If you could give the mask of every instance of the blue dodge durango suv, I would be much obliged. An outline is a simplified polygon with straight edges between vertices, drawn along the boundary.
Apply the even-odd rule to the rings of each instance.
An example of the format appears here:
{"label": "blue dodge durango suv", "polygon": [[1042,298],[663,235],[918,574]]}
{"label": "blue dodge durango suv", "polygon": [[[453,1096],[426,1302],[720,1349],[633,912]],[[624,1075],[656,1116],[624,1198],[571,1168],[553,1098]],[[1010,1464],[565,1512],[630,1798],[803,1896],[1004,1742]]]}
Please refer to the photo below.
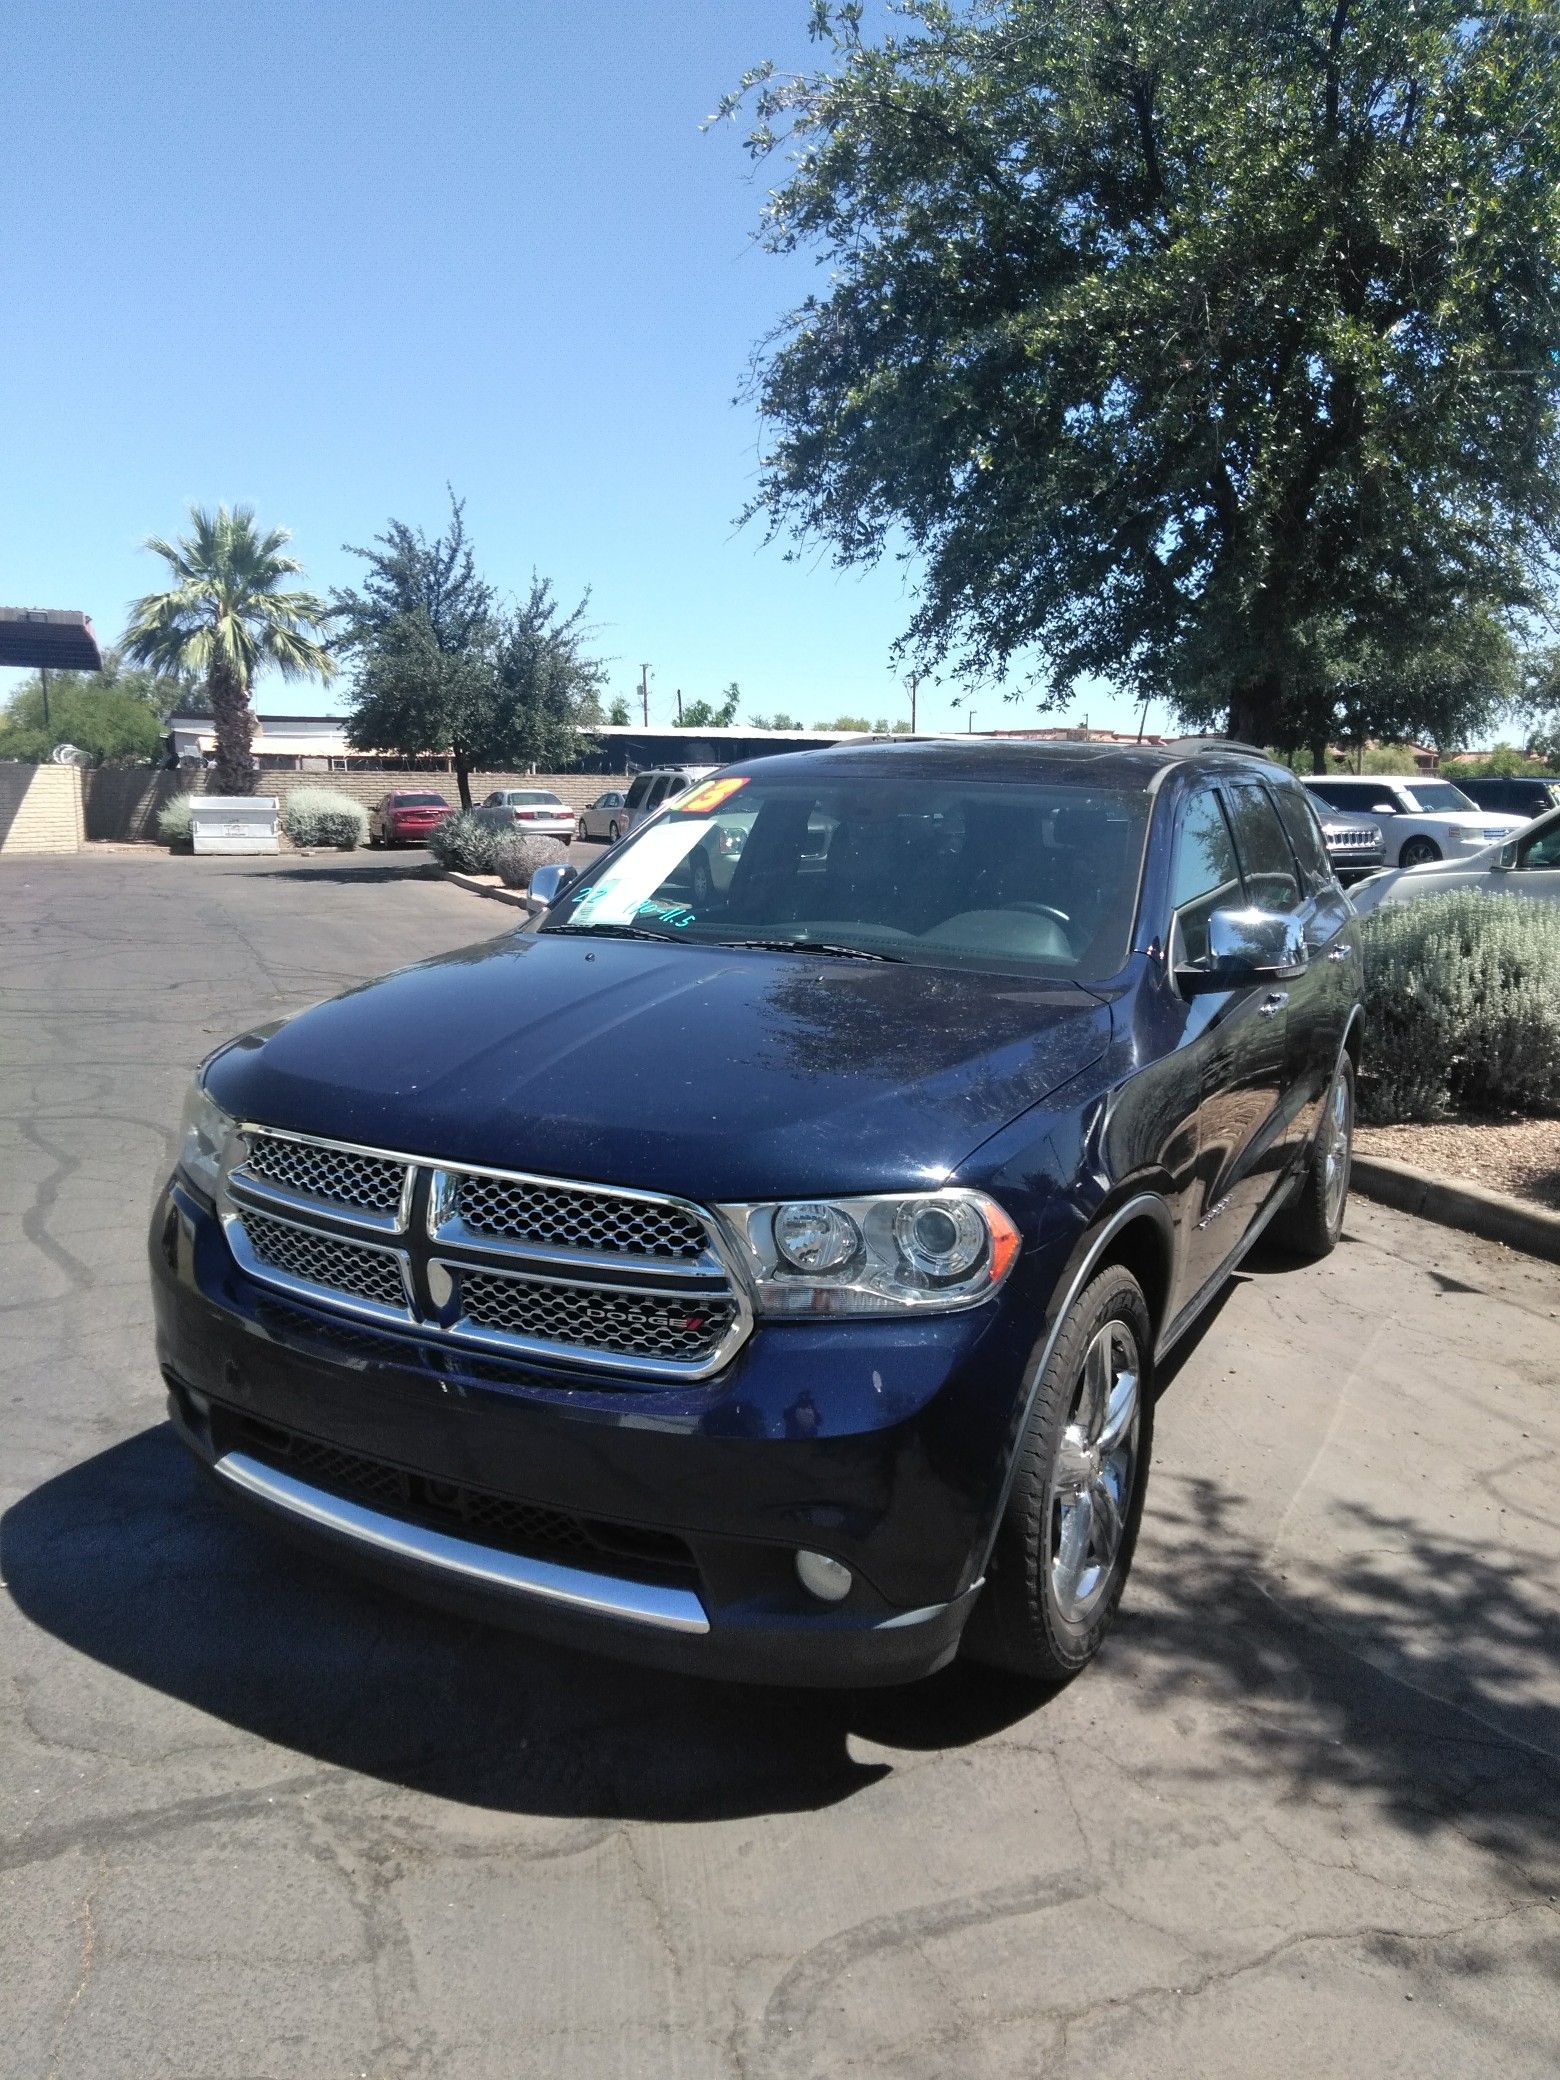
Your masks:
{"label": "blue dodge durango suv", "polygon": [[585,870],[541,869],[542,924],[388,976],[218,1049],[190,1091],[180,1157],[150,1230],[158,1347],[177,1430],[235,1506],[422,1594],[583,1645],[745,1680],[853,1683],[921,1677],[959,1651],[1050,1681],[1083,1667],[1109,1627],[1131,1559],[1151,1456],[1154,1371],[1267,1223],[1313,1256],[1334,1247],[1347,1193],[1361,1019],[1358,932],[1304,789],[1256,754],[943,740],[769,757],[695,786]]}

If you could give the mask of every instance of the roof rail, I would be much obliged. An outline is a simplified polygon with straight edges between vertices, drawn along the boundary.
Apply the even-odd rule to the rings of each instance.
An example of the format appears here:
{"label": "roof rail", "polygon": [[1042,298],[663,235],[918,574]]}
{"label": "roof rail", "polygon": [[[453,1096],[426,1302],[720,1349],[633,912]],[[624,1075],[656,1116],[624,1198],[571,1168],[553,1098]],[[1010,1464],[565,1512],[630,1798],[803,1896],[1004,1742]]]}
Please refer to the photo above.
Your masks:
{"label": "roof rail", "polygon": [[1199,736],[1183,737],[1167,740],[1165,748],[1175,751],[1189,751],[1224,750],[1249,754],[1272,761],[1272,753],[1265,748],[1223,734],[1212,733]]}

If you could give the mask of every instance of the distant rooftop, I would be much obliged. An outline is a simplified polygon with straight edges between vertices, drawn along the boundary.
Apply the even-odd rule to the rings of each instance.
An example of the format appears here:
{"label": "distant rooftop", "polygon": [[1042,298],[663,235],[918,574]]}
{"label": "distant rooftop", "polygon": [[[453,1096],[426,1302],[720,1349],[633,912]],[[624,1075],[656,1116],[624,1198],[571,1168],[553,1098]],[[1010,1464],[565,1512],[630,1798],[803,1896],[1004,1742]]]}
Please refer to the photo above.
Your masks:
{"label": "distant rooftop", "polygon": [[95,671],[102,670],[101,650],[90,619],[83,612],[0,607],[0,666]]}

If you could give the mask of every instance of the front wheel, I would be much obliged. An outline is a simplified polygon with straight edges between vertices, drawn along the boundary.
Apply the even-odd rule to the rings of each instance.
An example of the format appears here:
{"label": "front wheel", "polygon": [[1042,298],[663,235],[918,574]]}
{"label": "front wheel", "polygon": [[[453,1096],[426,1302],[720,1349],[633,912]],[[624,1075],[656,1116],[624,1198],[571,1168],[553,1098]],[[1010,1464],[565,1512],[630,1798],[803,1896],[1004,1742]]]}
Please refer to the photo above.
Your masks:
{"label": "front wheel", "polygon": [[613,844],[619,842],[620,832],[618,823],[614,820],[609,823],[608,836],[609,842]]}
{"label": "front wheel", "polygon": [[1130,1567],[1142,1511],[1152,1443],[1152,1324],[1141,1288],[1128,1270],[1114,1265],[1099,1273],[1071,1305],[1038,1385],[1018,1447],[1014,1478],[993,1550],[986,1584],[965,1637],[970,1657],[1038,1681],[1063,1682],[1090,1662],[1111,1626]]}
{"label": "front wheel", "polygon": [[1413,868],[1439,861],[1442,857],[1441,850],[1433,840],[1423,836],[1417,836],[1407,839],[1400,850],[1399,865],[1403,868]]}
{"label": "front wheel", "polygon": [[582,817],[578,822],[575,835],[582,841],[588,837],[585,821]]}
{"label": "front wheel", "polygon": [[1273,1236],[1282,1245],[1306,1257],[1317,1260],[1330,1254],[1340,1240],[1350,1181],[1354,1119],[1354,1071],[1351,1057],[1345,1052],[1329,1089],[1300,1190],[1274,1220]]}

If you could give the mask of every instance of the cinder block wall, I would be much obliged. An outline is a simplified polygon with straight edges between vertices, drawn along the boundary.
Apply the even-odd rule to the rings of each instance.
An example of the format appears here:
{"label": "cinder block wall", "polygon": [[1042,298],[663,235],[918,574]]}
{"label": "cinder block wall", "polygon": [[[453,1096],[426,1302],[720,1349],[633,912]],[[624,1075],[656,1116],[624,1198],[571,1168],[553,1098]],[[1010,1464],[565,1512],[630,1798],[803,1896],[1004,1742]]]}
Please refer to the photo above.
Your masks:
{"label": "cinder block wall", "polygon": [[0,855],[72,854],[84,843],[83,771],[75,765],[28,765],[0,764]]}
{"label": "cinder block wall", "polygon": [[[77,775],[85,780],[85,833],[88,839],[122,842],[157,839],[156,815],[166,803],[185,791],[216,792],[213,775],[206,773],[191,776],[140,768],[102,769]],[[301,787],[321,787],[346,795],[370,808],[392,790],[436,791],[458,806],[458,791],[453,774],[359,771],[322,773],[276,772],[260,774],[255,793],[276,796],[282,804],[290,793]],[[474,803],[496,788],[543,787],[556,793],[577,813],[605,789],[617,784],[609,775],[483,773],[470,776]]]}

